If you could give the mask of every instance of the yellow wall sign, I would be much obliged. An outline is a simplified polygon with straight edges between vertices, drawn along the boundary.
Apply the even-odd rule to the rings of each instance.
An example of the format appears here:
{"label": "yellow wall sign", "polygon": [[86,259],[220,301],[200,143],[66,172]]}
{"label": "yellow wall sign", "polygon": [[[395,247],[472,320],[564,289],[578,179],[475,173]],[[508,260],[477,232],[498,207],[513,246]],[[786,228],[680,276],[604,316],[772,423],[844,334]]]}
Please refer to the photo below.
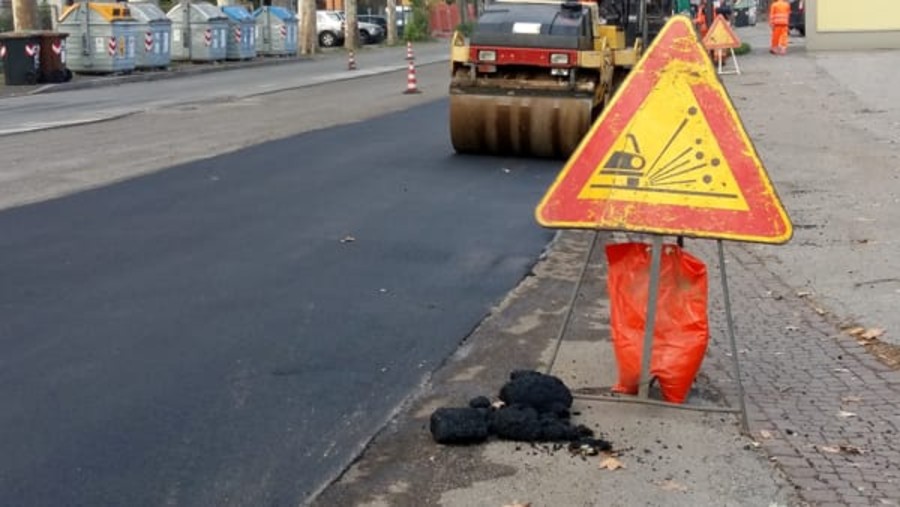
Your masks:
{"label": "yellow wall sign", "polygon": [[668,22],[580,144],[536,209],[536,220],[546,227],[605,229],[783,244],[790,239],[793,227],[717,74],[704,47],[698,41],[689,18],[677,15]]}

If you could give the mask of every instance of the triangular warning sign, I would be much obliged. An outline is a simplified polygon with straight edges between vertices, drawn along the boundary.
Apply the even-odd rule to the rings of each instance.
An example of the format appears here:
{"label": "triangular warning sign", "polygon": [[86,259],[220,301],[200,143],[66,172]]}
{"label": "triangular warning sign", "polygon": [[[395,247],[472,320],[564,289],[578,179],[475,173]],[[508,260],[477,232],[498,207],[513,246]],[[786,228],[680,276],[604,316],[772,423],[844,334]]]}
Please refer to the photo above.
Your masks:
{"label": "triangular warning sign", "polygon": [[725,49],[735,49],[741,47],[741,42],[726,19],[721,15],[717,15],[713,23],[710,27],[706,35],[703,39],[703,44],[708,50]]}
{"label": "triangular warning sign", "polygon": [[604,229],[782,244],[790,239],[793,227],[704,48],[699,44],[689,18],[675,15],[663,28],[569,160],[535,211],[538,222],[547,227]]}

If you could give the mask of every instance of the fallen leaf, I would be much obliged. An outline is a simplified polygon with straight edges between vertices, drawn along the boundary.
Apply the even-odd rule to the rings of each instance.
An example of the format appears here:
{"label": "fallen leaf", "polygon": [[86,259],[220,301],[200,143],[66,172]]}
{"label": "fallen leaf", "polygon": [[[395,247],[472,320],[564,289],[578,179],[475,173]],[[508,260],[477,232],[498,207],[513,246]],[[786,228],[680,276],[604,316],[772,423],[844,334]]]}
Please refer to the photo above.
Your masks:
{"label": "fallen leaf", "polygon": [[689,489],[685,486],[672,480],[664,480],[660,485],[661,488],[668,491],[683,492],[687,492]]}
{"label": "fallen leaf", "polygon": [[881,336],[885,333],[885,329],[875,328],[868,329],[858,337],[865,340],[873,340]]}
{"label": "fallen leaf", "polygon": [[795,294],[799,297],[802,298],[808,297],[812,295],[812,292],[808,291],[799,291]]}
{"label": "fallen leaf", "polygon": [[625,465],[621,461],[611,455],[600,461],[599,468],[602,469],[607,469],[613,471],[621,468],[625,468]]}
{"label": "fallen leaf", "polygon": [[352,235],[348,235],[346,236],[339,241],[342,243],[348,243],[353,242],[356,240],[355,239]]}
{"label": "fallen leaf", "polygon": [[858,396],[846,396],[841,398],[842,402],[848,403],[859,402],[863,401],[863,398]]}
{"label": "fallen leaf", "polygon": [[860,455],[864,452],[859,448],[855,446],[849,445],[840,445],[839,447],[841,451],[847,454]]}
{"label": "fallen leaf", "polygon": [[820,446],[817,448],[823,452],[829,453],[836,454],[840,452],[840,448],[837,446]]}
{"label": "fallen leaf", "polygon": [[772,433],[767,430],[760,430],[759,433],[761,438],[766,439],[771,439],[772,437]]}
{"label": "fallen leaf", "polygon": [[855,417],[857,416],[857,414],[852,412],[840,410],[837,414],[838,417],[846,418]]}
{"label": "fallen leaf", "polygon": [[523,503],[515,502],[511,504],[506,504],[502,507],[531,507],[531,503]]}
{"label": "fallen leaf", "polygon": [[863,327],[856,326],[858,327],[853,327],[849,328],[845,331],[848,335],[856,337],[861,335],[866,332],[866,329]]}
{"label": "fallen leaf", "polygon": [[828,312],[824,309],[819,307],[814,307],[814,311],[819,315],[824,315]]}

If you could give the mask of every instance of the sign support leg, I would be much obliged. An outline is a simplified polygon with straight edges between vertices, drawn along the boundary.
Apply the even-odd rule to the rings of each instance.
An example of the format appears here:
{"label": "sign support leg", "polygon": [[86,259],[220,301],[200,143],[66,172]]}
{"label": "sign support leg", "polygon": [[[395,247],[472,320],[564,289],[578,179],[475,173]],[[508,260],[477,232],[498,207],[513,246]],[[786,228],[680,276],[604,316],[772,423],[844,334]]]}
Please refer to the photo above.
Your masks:
{"label": "sign support leg", "polygon": [[744,396],[744,390],[741,377],[741,371],[735,337],[733,318],[731,308],[730,296],[728,287],[723,242],[722,240],[717,240],[719,269],[721,277],[728,333],[735,374],[738,390],[738,394],[741,417],[741,423],[742,429],[745,434],[749,434],[749,425]]}
{"label": "sign support leg", "polygon": [[737,59],[733,48],[730,49],[731,56],[735,66],[735,71],[737,75],[740,75],[741,73]]}
{"label": "sign support leg", "polygon": [[651,359],[658,296],[661,266],[662,236],[655,235],[652,243],[650,272],[648,296],[648,304],[645,322],[645,332],[641,362],[641,370],[639,382],[639,398],[648,399],[650,381],[649,374]]}

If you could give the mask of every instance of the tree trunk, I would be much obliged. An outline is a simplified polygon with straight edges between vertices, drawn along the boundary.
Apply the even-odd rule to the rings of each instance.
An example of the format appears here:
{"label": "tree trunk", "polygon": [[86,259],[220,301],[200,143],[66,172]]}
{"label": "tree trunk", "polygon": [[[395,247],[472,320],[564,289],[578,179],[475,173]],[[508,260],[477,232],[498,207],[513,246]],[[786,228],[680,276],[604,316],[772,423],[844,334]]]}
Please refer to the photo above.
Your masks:
{"label": "tree trunk", "polygon": [[316,0],[298,0],[298,9],[300,26],[299,31],[300,35],[299,40],[299,52],[303,55],[314,55],[318,47],[318,42],[316,18]]}
{"label": "tree trunk", "polygon": [[358,42],[359,36],[357,10],[357,0],[345,0],[345,17],[346,21],[345,34],[345,48],[348,50],[354,50],[358,49]]}
{"label": "tree trunk", "polygon": [[387,22],[387,44],[390,46],[397,44],[397,23],[396,0],[387,0],[386,12]]}
{"label": "tree trunk", "polygon": [[37,12],[37,0],[12,0],[13,19],[14,31],[21,31],[36,30],[40,28]]}

